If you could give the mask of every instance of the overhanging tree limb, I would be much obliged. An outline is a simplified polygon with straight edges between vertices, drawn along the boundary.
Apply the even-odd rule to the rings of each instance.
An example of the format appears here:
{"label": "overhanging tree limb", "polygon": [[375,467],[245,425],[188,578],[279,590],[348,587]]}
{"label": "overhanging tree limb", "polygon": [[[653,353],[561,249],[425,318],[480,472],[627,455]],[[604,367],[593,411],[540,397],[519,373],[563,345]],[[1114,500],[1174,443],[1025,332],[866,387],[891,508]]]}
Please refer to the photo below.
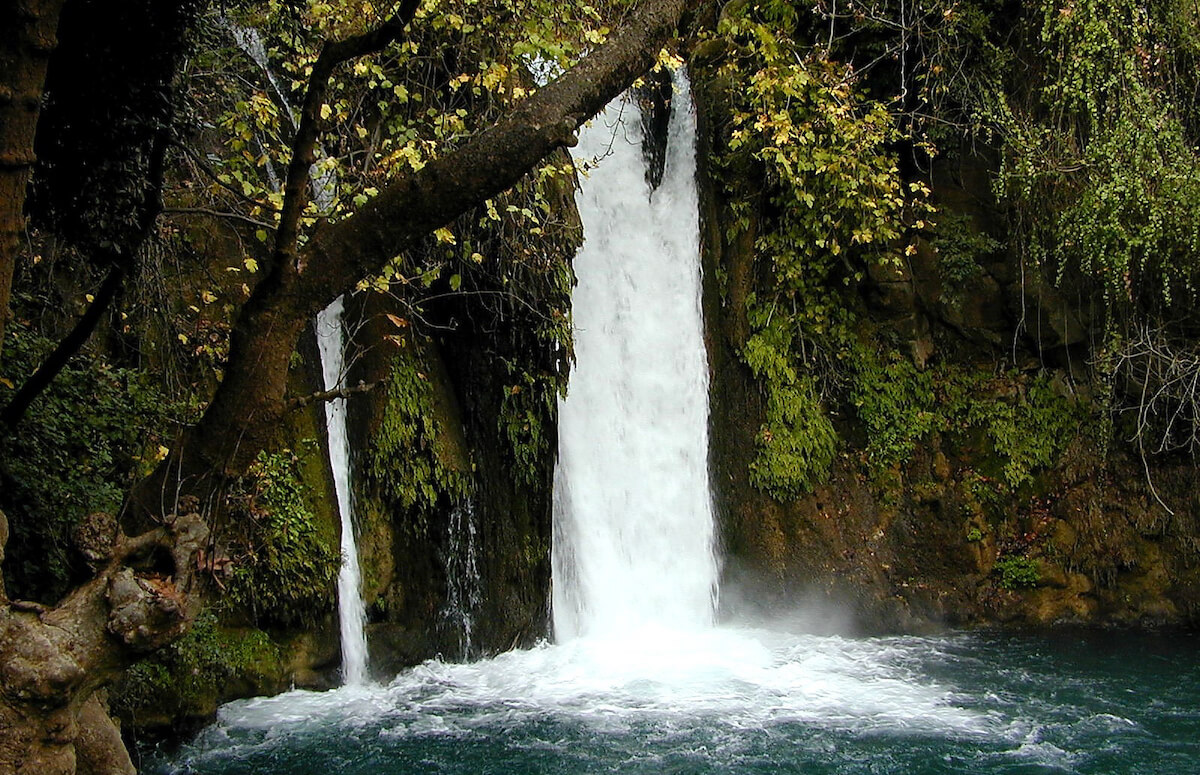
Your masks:
{"label": "overhanging tree limb", "polygon": [[649,0],[634,10],[608,41],[553,82],[539,90],[461,148],[392,183],[349,218],[318,230],[303,252],[295,289],[296,299],[315,314],[327,301],[352,288],[362,278],[380,270],[387,261],[422,237],[447,224],[476,205],[508,189],[552,151],[572,140],[574,131],[651,67],[659,50],[676,29],[685,10],[692,4],[687,0]]}
{"label": "overhanging tree limb", "polygon": [[231,336],[231,347],[224,378],[201,421],[186,433],[175,453],[135,493],[136,503],[156,504],[162,491],[175,490],[177,476],[187,489],[199,478],[243,470],[260,450],[269,445],[283,411],[288,363],[299,336],[315,313],[423,237],[487,199],[507,190],[549,153],[572,140],[574,131],[651,67],[659,50],[671,37],[694,0],[647,0],[631,12],[607,42],[460,148],[389,184],[379,195],[343,221],[320,228],[293,260],[274,263],[240,311]]}
{"label": "overhanging tree limb", "polygon": [[361,382],[357,385],[340,387],[329,390],[315,392],[311,394],[291,399],[286,403],[286,410],[291,411],[316,403],[335,400],[339,398],[345,399],[355,394],[368,392],[374,389],[381,383],[377,382],[365,383]]}

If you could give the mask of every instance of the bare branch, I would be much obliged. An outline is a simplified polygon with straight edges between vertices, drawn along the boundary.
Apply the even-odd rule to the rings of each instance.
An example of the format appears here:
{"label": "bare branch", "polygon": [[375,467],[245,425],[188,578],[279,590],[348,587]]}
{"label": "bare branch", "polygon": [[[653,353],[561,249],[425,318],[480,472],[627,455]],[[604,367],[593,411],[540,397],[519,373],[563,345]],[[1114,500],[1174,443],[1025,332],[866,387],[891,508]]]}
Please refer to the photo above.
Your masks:
{"label": "bare branch", "polygon": [[226,219],[237,220],[270,231],[274,231],[276,227],[272,224],[235,212],[223,212],[201,207],[171,207],[162,209],[164,214],[197,214]]}
{"label": "bare branch", "polygon": [[89,338],[123,284],[125,275],[124,264],[118,263],[112,267],[86,310],[69,333],[46,358],[38,368],[24,383],[0,413],[0,433],[10,432],[17,426],[34,400],[44,391]]}
{"label": "bare branch", "polygon": [[330,401],[340,398],[347,398],[355,394],[367,392],[379,386],[380,382],[365,383],[361,382],[357,385],[348,387],[345,386],[329,390],[316,392],[306,396],[294,398],[288,401],[286,405],[286,411],[292,411],[314,403]]}
{"label": "bare branch", "polygon": [[[180,149],[192,160],[195,165],[218,185],[225,189],[241,200],[253,206],[269,212],[277,212],[271,203],[257,200],[247,195],[239,189],[231,184],[221,180],[221,175],[194,150],[182,142],[173,140],[172,144]],[[271,224],[270,229],[276,228]]]}

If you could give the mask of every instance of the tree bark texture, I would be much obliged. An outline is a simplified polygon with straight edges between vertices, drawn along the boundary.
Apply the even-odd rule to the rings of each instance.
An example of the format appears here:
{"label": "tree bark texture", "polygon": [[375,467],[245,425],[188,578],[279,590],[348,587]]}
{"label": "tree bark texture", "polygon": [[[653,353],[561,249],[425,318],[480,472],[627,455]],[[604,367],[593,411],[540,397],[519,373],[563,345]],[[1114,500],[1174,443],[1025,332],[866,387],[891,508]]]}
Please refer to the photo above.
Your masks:
{"label": "tree bark texture", "polygon": [[24,208],[26,192],[34,161],[34,139],[49,58],[56,44],[56,33],[63,0],[0,0],[0,358],[2,354],[3,336],[8,318],[13,276],[24,227]]}
{"label": "tree bark texture", "polygon": [[[106,566],[54,608],[0,599],[0,773],[39,775],[74,775],[80,766],[85,773],[129,773],[128,756],[93,694],[135,659],[179,637],[194,618],[199,601],[196,570],[198,553],[210,534],[201,516],[193,514],[170,519],[165,527],[134,538],[116,537]],[[171,576],[161,576],[163,556],[169,557]]]}
{"label": "tree bark texture", "polygon": [[139,487],[126,521],[130,527],[146,525],[145,517],[169,508],[178,494],[191,492],[205,498],[204,478],[244,471],[260,449],[269,446],[286,406],[284,391],[289,360],[302,329],[317,312],[421,238],[489,198],[504,192],[556,148],[574,143],[574,132],[653,65],[658,51],[678,27],[690,0],[648,0],[633,10],[609,40],[553,82],[539,90],[461,148],[392,183],[350,217],[319,230],[292,259],[274,264],[241,310],[234,327],[225,375],[201,421],[187,432],[169,458]]}

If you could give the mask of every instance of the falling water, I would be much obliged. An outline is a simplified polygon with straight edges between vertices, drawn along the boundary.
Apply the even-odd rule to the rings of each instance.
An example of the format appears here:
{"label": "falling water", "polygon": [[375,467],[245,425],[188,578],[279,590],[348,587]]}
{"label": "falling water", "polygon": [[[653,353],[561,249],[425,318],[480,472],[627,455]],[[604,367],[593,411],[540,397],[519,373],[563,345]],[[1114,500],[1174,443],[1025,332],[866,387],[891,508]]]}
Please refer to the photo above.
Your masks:
{"label": "falling water", "polygon": [[556,471],[553,559],[554,622],[557,639],[627,631],[652,625],[682,628],[702,627],[712,622],[717,569],[713,548],[713,520],[707,470],[707,364],[702,332],[699,239],[695,177],[695,121],[685,76],[678,74],[670,124],[666,167],[660,187],[653,191],[647,183],[640,116],[632,100],[610,105],[580,136],[576,160],[602,159],[582,182],[578,203],[586,241],[575,262],[578,282],[573,301],[577,364],[560,410],[559,463]]}
{"label": "falling water", "polygon": [[444,563],[447,579],[447,597],[442,616],[459,636],[459,658],[466,659],[471,656],[475,612],[482,600],[481,582],[478,564],[478,546],[475,507],[472,499],[468,498],[451,510],[448,528],[447,548]]}
{"label": "falling water", "polygon": [[[341,549],[343,560],[338,576],[338,607],[343,666],[343,681],[349,685],[360,685],[366,680],[368,655],[364,631],[365,608],[361,595],[361,575],[354,532],[352,499],[350,485],[350,450],[346,427],[346,403],[344,398],[336,398],[325,403],[330,461],[341,524]],[[341,386],[344,366],[343,298],[339,297],[318,315],[316,327],[325,388],[330,391]]]}

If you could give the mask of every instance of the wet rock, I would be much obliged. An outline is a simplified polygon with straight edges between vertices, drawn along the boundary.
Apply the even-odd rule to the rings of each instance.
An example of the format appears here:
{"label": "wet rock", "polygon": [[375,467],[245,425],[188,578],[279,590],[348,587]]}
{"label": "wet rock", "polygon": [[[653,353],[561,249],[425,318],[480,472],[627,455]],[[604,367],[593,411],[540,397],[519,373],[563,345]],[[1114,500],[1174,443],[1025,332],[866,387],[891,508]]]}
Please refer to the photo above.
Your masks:
{"label": "wet rock", "polygon": [[107,629],[135,651],[148,652],[175,639],[186,630],[187,620],[182,596],[172,583],[162,579],[137,576],[131,569],[125,568],[113,574],[109,580],[107,599],[111,609]]}

